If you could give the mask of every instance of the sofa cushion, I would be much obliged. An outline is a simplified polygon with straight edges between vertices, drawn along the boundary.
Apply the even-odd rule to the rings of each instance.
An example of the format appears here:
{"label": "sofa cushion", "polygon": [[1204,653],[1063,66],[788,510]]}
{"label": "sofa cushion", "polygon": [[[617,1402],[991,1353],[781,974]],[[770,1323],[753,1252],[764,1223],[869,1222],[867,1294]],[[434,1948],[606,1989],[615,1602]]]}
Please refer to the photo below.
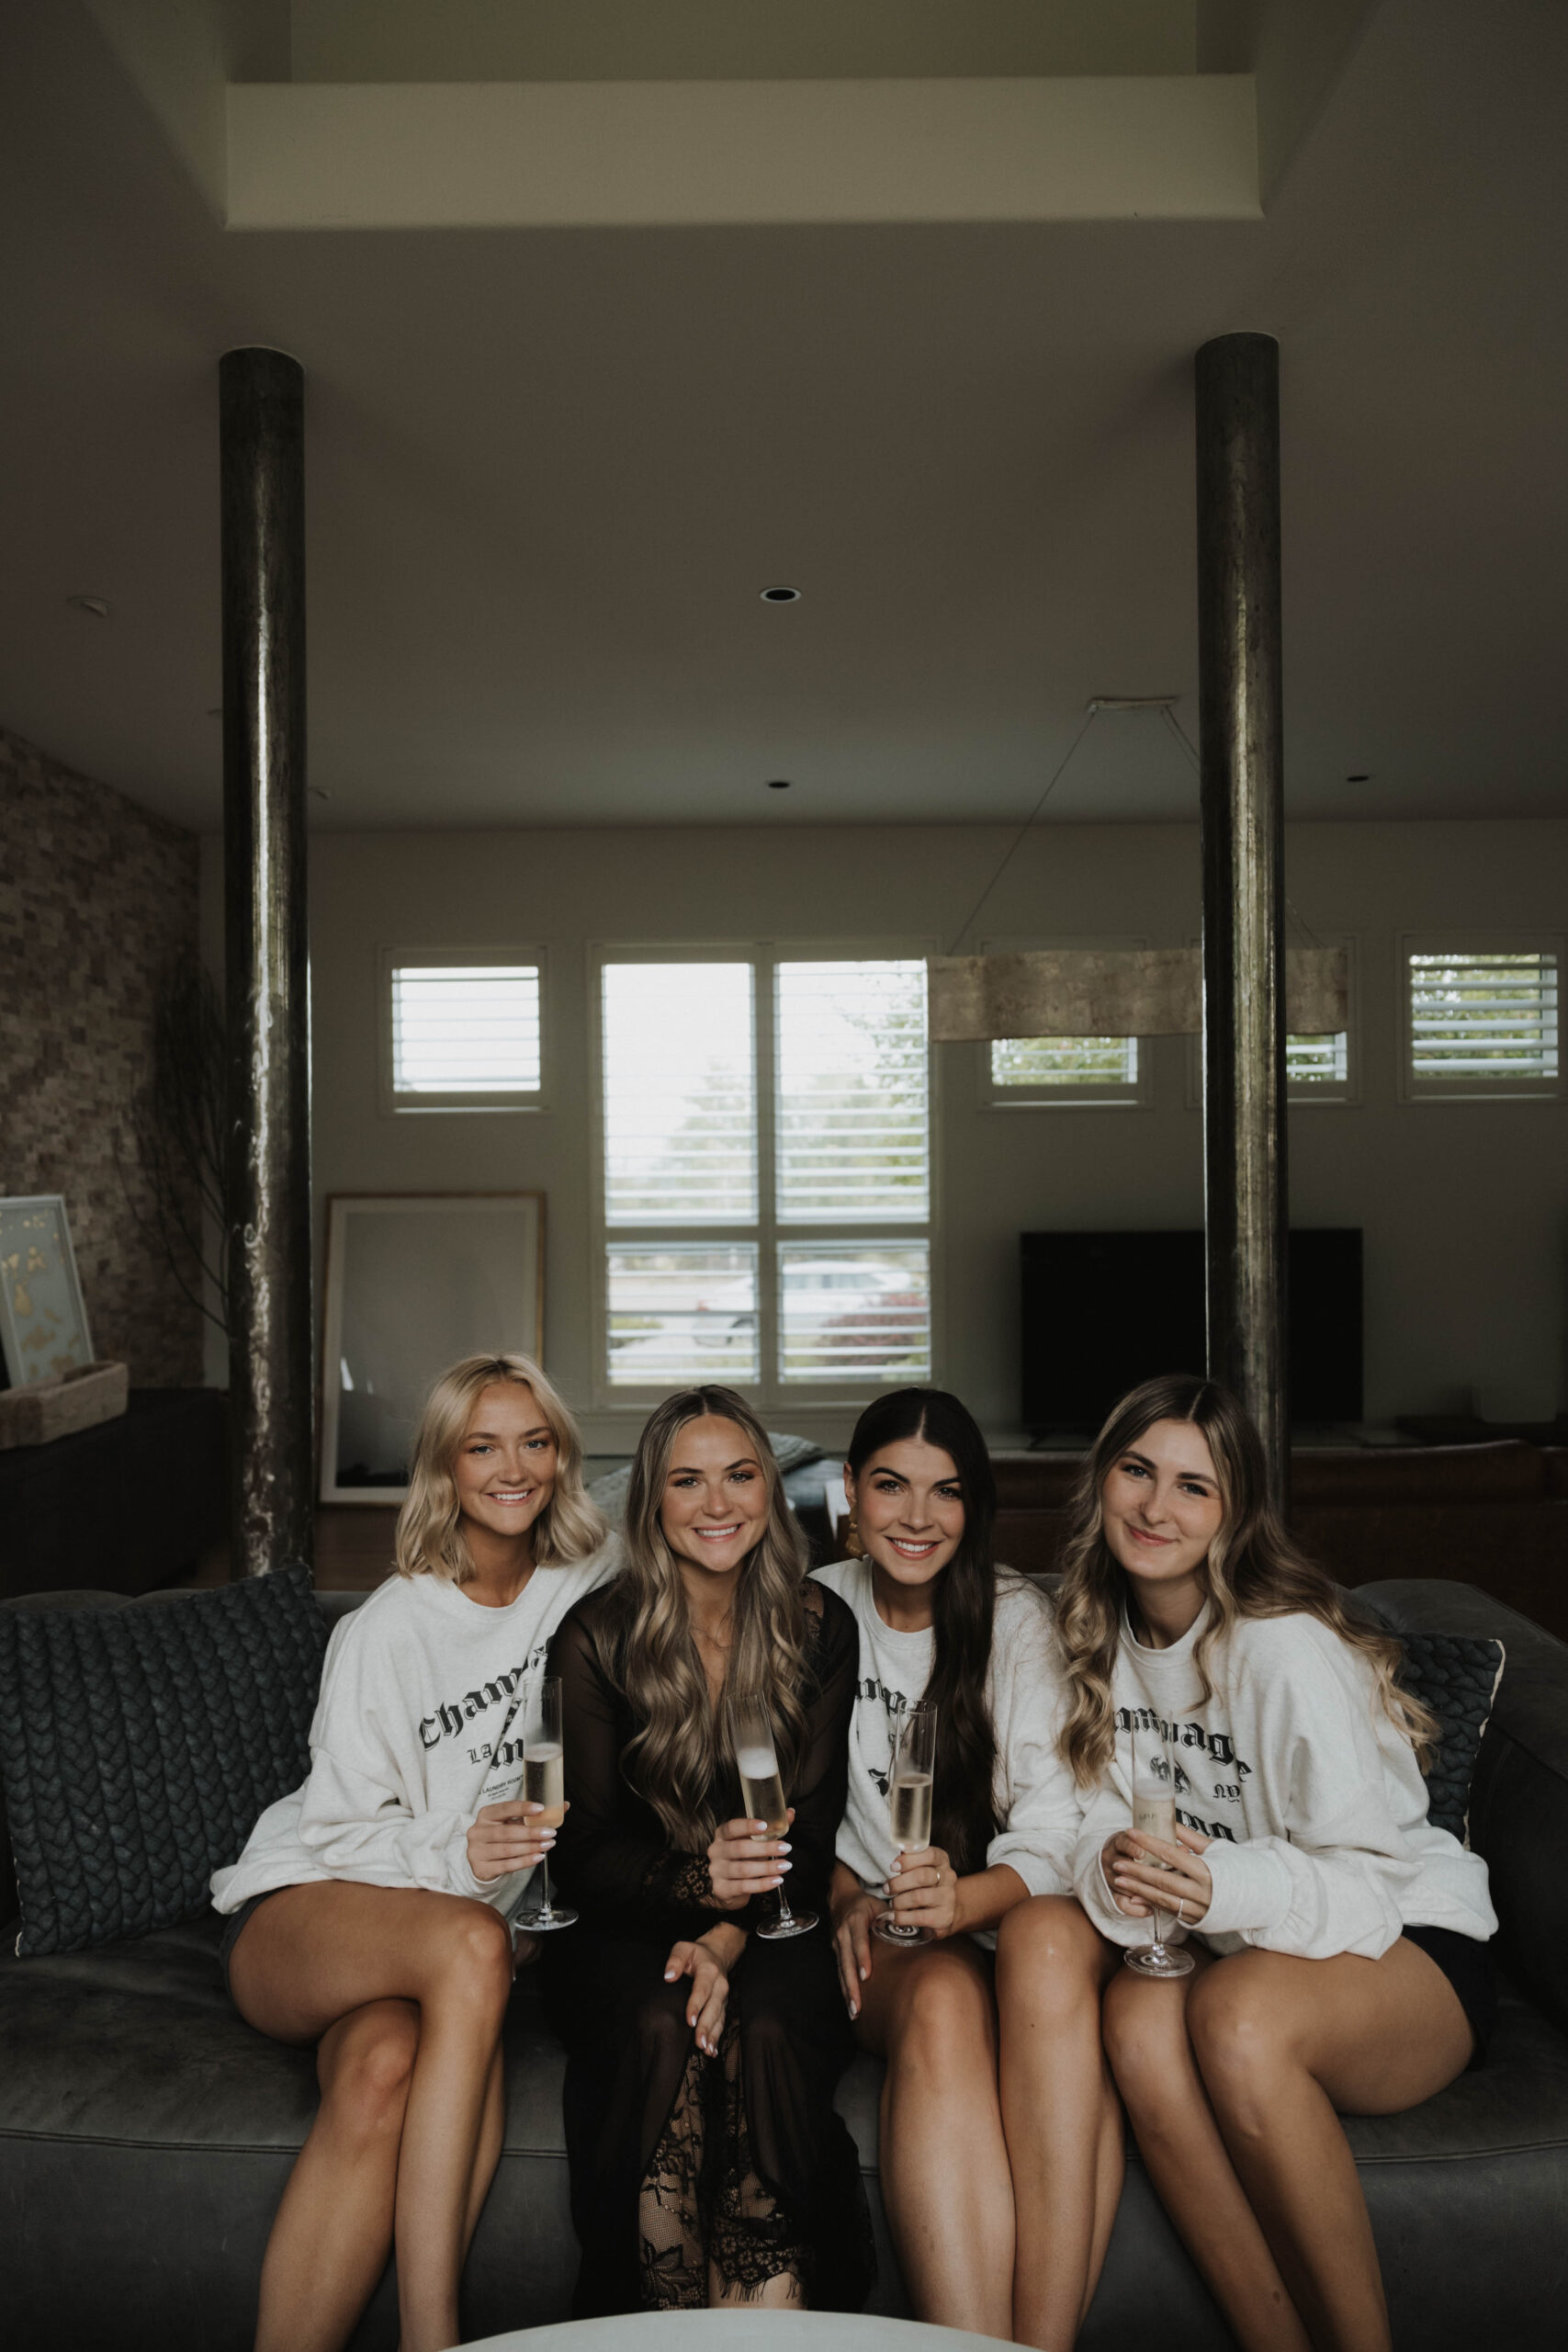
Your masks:
{"label": "sofa cushion", "polygon": [[180,1598],[165,1606],[34,1608],[15,1600],[0,1608],[0,1760],[22,1919],[17,1951],[27,1956],[74,1951],[149,1931],[206,1909],[210,1872],[236,1859],[261,1811],[303,1779],[326,1632],[306,1568],[299,1567]]}
{"label": "sofa cushion", "polygon": [[1438,1718],[1442,1732],[1427,1776],[1429,1819],[1467,1845],[1470,1792],[1478,1753],[1506,1664],[1504,1643],[1492,1637],[1431,1633],[1403,1635],[1404,1665],[1398,1679],[1405,1690],[1425,1703]]}

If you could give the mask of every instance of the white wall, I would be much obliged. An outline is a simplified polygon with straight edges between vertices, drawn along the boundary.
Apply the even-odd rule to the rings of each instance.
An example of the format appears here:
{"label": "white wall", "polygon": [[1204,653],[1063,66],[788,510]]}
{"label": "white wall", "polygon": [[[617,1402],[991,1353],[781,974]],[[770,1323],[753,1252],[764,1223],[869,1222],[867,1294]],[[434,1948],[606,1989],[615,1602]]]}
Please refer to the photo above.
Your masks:
{"label": "white wall", "polygon": [[[311,845],[317,1196],[339,1192],[540,1189],[547,1195],[547,1360],[569,1397],[590,1396],[588,942],[920,935],[945,950],[1012,838],[996,827],[528,831],[315,836]],[[1568,1104],[1539,1102],[1404,1104],[1397,1100],[1396,937],[1403,930],[1558,927],[1568,898],[1568,821],[1301,826],[1287,842],[1288,895],[1315,933],[1354,933],[1359,945],[1360,1101],[1294,1109],[1290,1136],[1292,1221],[1366,1229],[1367,1417],[1467,1408],[1472,1389],[1522,1374],[1564,1396]],[[938,1173],[945,1344],[938,1372],[997,1433],[1018,1428],[1017,1235],[1026,1227],[1194,1225],[1201,1221],[1201,1118],[1190,1102],[1185,1044],[1155,1040],[1152,1107],[990,1111],[977,1100],[981,1046],[938,1048]],[[548,944],[556,1075],[549,1114],[386,1115],[378,1109],[378,971],[380,946],[511,941]],[[1199,877],[1195,827],[1046,826],[1026,840],[985,910],[983,935],[1134,935],[1173,945],[1197,934]],[[591,1446],[615,1451],[628,1442],[636,1419],[589,1416]],[[219,923],[218,844],[206,844],[209,940]],[[793,1411],[792,1420],[824,1438],[837,1431]]]}

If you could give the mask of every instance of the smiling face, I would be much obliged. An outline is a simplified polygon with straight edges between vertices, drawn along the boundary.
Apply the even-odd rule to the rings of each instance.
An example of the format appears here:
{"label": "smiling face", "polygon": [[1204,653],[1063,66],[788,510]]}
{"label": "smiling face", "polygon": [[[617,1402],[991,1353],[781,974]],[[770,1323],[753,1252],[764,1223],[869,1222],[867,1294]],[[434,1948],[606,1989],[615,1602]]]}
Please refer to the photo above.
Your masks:
{"label": "smiling face", "polygon": [[890,1443],[872,1455],[854,1479],[846,1469],[846,1494],[855,1511],[859,1532],[875,1577],[907,1591],[931,1585],[953,1558],[964,1532],[965,1510],[959,1473],[951,1454],[919,1437]]}
{"label": "smiling face", "polygon": [[767,1476],[742,1428],[730,1419],[705,1414],[684,1424],[674,1436],[660,1508],[660,1525],[678,1562],[708,1574],[726,1574],[737,1569],[763,1537],[771,1510]]}
{"label": "smiling face", "polygon": [[1201,1430],[1192,1422],[1165,1419],[1155,1423],[1119,1454],[1102,1484],[1101,1498],[1103,1533],[1109,1549],[1138,1588],[1165,1588],[1174,1600],[1176,1588],[1189,1586],[1195,1609],[1201,1591],[1199,1574],[1224,1518],[1219,1481],[1210,1447]]}
{"label": "smiling face", "polygon": [[513,1540],[527,1536],[554,1494],[558,1464],[558,1443],[531,1387],[514,1381],[485,1386],[476,1400],[453,1467],[460,1513],[469,1526],[490,1536]]}

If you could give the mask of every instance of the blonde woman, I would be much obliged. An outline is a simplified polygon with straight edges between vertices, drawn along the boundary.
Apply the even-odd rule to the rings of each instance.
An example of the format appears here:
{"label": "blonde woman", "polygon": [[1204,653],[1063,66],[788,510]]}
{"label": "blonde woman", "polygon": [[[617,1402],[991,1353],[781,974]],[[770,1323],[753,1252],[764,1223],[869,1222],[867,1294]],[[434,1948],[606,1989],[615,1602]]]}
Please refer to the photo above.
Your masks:
{"label": "blonde woman", "polygon": [[[1483,1861],[1429,1822],[1421,1767],[1436,1724],[1398,1685],[1399,1645],[1352,1618],[1338,1589],[1295,1550],[1267,1497],[1261,1443],[1241,1405],[1215,1383],[1178,1376],[1150,1382],[1122,1400],[1094,1446],[1066,1546],[1055,1622],[1075,1692],[1062,1732],[1063,1754],[1090,1798],[1074,1864],[1084,1908],[1107,1938],[1125,1946],[1150,1942],[1153,1912],[1195,1929],[1193,1973],[1164,1981],[1117,1970],[1105,1996],[1107,2052],[1152,2180],[1245,2352],[1378,2352],[1391,2341],[1376,2253],[1356,2167],[1337,2112],[1394,2114],[1438,2093],[1483,2050],[1492,2000],[1486,1940],[1496,1931]],[[1127,1765],[1132,1739],[1164,1747],[1178,1813],[1174,1844],[1133,1832]]]}
{"label": "blonde woman", "polygon": [[[765,1434],[742,1399],[725,1388],[701,1387],[668,1398],[644,1429],[630,1480],[622,1577],[572,1610],[553,1644],[550,1668],[562,1678],[568,1812],[556,1870],[581,1923],[546,1952],[547,2006],[570,2051],[565,2113],[574,2219],[582,2254],[575,2314],[730,2304],[858,2306],[870,2277],[869,2234],[855,2150],[831,2100],[852,2049],[826,1919],[836,1828],[843,1807],[857,1649],[853,1622],[837,1597],[804,1583],[805,1555]],[[742,1804],[724,1699],[743,1692],[766,1702],[792,1819],[787,1840],[768,1839]],[[784,1885],[794,1912],[821,1914],[818,1927],[788,1941],[760,1938]]]}
{"label": "blonde woman", "polygon": [[514,1965],[507,1917],[554,1835],[530,1825],[541,1807],[522,1802],[521,1691],[542,1670],[547,1645],[564,1612],[613,1572],[619,1554],[582,1490],[581,1445],[570,1415],[536,1363],[508,1354],[468,1358],[441,1375],[425,1405],[396,1539],[396,1573],[336,1628],[326,1657],[305,1784],[262,1815],[237,1864],[213,1878],[214,1906],[230,1918],[220,1955],[235,2006],[260,2032],[316,2050],[321,2104],[276,2215],[261,2277],[257,2352],[333,2352],[347,2341],[395,2244],[403,2352],[434,2352],[457,2341],[460,2269],[499,2155],[503,2118],[500,2040]]}

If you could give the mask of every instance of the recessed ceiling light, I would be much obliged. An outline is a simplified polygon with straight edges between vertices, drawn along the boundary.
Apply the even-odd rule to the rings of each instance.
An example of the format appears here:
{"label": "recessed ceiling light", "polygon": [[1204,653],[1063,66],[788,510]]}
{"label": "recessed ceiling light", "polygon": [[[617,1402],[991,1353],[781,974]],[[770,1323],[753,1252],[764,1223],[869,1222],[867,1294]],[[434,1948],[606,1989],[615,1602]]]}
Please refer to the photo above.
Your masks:
{"label": "recessed ceiling light", "polygon": [[1369,773],[1362,772],[1347,775],[1346,782],[1358,784],[1371,780]]}
{"label": "recessed ceiling light", "polygon": [[801,600],[801,591],[790,586],[775,585],[765,588],[761,594],[761,600],[775,604],[787,604]]}
{"label": "recessed ceiling light", "polygon": [[110,607],[107,600],[95,594],[71,594],[64,599],[69,606],[100,619],[109,618]]}
{"label": "recessed ceiling light", "polygon": [[766,788],[775,791],[783,791],[791,788],[790,780],[770,780]]}

